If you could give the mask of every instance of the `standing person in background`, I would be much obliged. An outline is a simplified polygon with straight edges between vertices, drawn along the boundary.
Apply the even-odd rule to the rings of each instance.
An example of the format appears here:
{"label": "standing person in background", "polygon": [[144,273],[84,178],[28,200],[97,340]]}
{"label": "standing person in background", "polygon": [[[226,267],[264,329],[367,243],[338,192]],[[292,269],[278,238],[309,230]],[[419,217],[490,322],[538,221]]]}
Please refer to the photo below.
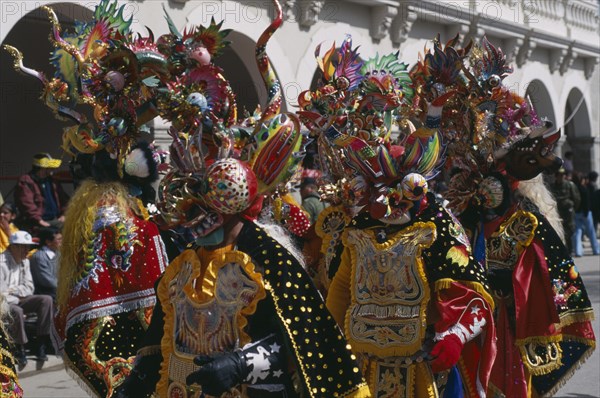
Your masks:
{"label": "standing person in background", "polygon": [[579,206],[581,200],[579,191],[573,183],[565,178],[566,171],[562,166],[555,174],[555,181],[550,185],[550,189],[556,200],[558,207],[558,211],[561,218],[565,235],[565,243],[570,253],[573,253],[572,238],[575,228],[575,211]]}
{"label": "standing person in background", "polygon": [[64,222],[64,218],[63,214],[68,200],[68,197],[60,185],[52,179],[53,170],[61,166],[61,159],[53,159],[49,153],[39,153],[33,156],[32,168],[30,172],[21,176],[18,181],[15,192],[15,200],[23,223],[22,227],[29,230],[35,230],[41,227],[48,227],[52,226],[61,229]]}
{"label": "standing person in background", "polygon": [[0,205],[0,253],[4,252],[8,248],[9,242],[9,236],[15,232],[19,230],[13,223],[15,219],[17,214],[16,209],[13,204],[7,202]]}
{"label": "standing person in background", "polygon": [[597,184],[598,174],[595,170],[588,173],[588,188],[591,194],[591,203],[590,203],[593,221],[593,227],[594,231],[598,234],[598,224],[600,221],[600,191]]}
{"label": "standing person in background", "polygon": [[47,360],[46,349],[50,343],[50,333],[52,326],[52,319],[54,311],[52,297],[45,295],[35,295],[33,282],[31,274],[29,261],[26,256],[31,246],[35,244],[27,231],[18,231],[11,235],[9,240],[10,244],[8,248],[4,253],[0,253],[0,291],[8,303],[12,314],[11,335],[18,346],[16,358],[21,371],[27,363],[24,346],[28,341],[24,326],[25,314],[35,312],[37,316],[37,329],[38,343],[36,353],[37,367],[38,371]]}
{"label": "standing person in background", "polygon": [[574,172],[573,159],[573,152],[571,151],[566,151],[563,157],[563,168],[565,169],[566,173],[567,179],[571,179]]}
{"label": "standing person in background", "polygon": [[57,288],[57,278],[59,255],[59,251],[62,244],[62,236],[61,232],[53,228],[45,228],[40,231],[39,236],[40,244],[43,246],[33,254],[30,259],[30,265],[34,286],[34,293],[49,295],[55,300]]}
{"label": "standing person in background", "polygon": [[316,182],[316,179],[311,177],[307,177],[302,180],[300,187],[300,192],[302,199],[302,206],[305,211],[309,214],[311,225],[314,225],[320,213],[325,209],[326,205],[321,201]]}
{"label": "standing person in background", "polygon": [[587,183],[587,181],[580,172],[573,172],[573,182],[578,189],[581,199],[579,207],[575,210],[575,230],[572,236],[572,244],[575,251],[575,256],[579,257],[583,256],[583,248],[582,241],[584,233],[588,237],[591,243],[593,254],[596,255],[600,254],[600,249],[593,224],[592,214],[591,210],[592,194]]}

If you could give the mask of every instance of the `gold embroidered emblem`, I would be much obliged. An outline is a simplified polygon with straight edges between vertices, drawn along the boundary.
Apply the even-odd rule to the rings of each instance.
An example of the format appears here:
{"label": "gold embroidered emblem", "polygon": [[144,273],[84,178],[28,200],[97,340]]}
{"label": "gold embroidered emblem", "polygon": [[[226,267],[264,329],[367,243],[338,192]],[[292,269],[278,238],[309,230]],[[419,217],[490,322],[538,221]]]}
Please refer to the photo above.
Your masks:
{"label": "gold embroidered emblem", "polygon": [[532,242],[538,223],[536,217],[531,213],[520,210],[516,212],[505,222],[500,227],[487,241],[486,246],[486,253],[488,269],[513,269],[523,251]]}
{"label": "gold embroidered emblem", "polygon": [[430,294],[423,266],[421,251],[431,245],[435,238],[435,225],[431,223],[417,223],[392,235],[388,241],[378,244],[373,230],[349,230],[345,236],[345,244],[351,249],[353,269],[352,274],[352,301],[346,319],[346,331],[349,341],[356,350],[382,357],[397,355],[411,355],[421,348],[425,330],[425,313]]}
{"label": "gold embroidered emblem", "polygon": [[246,324],[245,317],[241,323],[243,309],[256,306],[257,302],[265,296],[261,275],[254,272],[254,267],[248,256],[240,252],[229,252],[210,262],[202,282],[202,298],[197,293],[193,286],[194,281],[198,274],[191,262],[184,262],[177,277],[171,281],[169,287],[170,301],[175,309],[174,344],[178,353],[194,355],[228,351],[247,343],[249,339],[242,329]]}

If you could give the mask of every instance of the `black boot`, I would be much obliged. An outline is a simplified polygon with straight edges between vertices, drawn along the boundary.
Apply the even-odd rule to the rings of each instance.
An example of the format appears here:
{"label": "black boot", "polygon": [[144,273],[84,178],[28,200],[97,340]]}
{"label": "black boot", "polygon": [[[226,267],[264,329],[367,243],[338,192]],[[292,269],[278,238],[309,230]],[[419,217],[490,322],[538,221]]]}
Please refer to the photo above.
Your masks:
{"label": "black boot", "polygon": [[47,348],[50,343],[49,336],[39,336],[38,338],[39,340],[36,352],[36,370],[40,370],[48,359],[46,352]]}
{"label": "black boot", "polygon": [[28,361],[26,355],[25,349],[23,345],[18,345],[16,349],[15,358],[17,368],[19,372],[23,370],[27,364]]}

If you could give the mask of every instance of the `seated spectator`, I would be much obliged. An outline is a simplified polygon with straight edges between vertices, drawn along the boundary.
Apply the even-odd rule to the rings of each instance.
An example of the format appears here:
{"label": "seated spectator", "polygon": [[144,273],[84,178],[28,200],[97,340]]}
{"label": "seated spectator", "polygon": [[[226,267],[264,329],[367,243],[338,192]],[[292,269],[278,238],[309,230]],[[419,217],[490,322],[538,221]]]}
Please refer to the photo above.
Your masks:
{"label": "seated spectator", "polygon": [[19,230],[13,223],[17,215],[15,207],[11,203],[5,202],[0,207],[0,253],[4,252],[8,248],[9,242],[9,236],[15,232]]}
{"label": "seated spectator", "polygon": [[302,199],[302,208],[309,214],[311,225],[314,225],[321,211],[325,209],[326,205],[321,201],[320,196],[316,182],[315,178],[308,177],[303,179],[300,188],[300,192]]}
{"label": "seated spectator", "polygon": [[10,325],[11,335],[17,345],[16,360],[21,371],[27,363],[24,346],[28,341],[25,329],[25,314],[36,313],[37,317],[37,332],[38,342],[35,354],[37,363],[37,369],[41,369],[47,359],[46,350],[50,343],[50,335],[54,310],[52,298],[47,295],[34,295],[34,287],[27,256],[30,246],[35,244],[27,231],[17,231],[10,236],[8,249],[0,255],[0,292],[9,304],[12,320]]}
{"label": "seated spectator", "polygon": [[30,268],[34,285],[34,294],[43,295],[50,295],[54,299],[56,298],[59,251],[62,244],[62,236],[61,232],[53,228],[45,228],[40,230],[39,235],[39,240],[41,248],[34,253],[30,258]]}
{"label": "seated spectator", "polygon": [[64,218],[63,214],[68,200],[68,197],[60,185],[52,178],[53,170],[61,166],[61,160],[52,158],[48,153],[41,153],[34,156],[31,171],[19,178],[15,191],[15,202],[20,213],[21,227],[28,230],[35,231],[41,227],[53,227],[61,229],[64,222]]}

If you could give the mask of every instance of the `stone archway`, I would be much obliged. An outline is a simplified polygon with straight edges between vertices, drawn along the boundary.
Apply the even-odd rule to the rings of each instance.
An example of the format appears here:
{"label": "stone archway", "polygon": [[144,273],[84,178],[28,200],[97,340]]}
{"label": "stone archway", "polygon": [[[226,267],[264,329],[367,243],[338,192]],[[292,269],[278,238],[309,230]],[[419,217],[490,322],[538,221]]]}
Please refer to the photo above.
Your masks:
{"label": "stone archway", "polygon": [[238,118],[243,116],[242,112],[245,108],[248,112],[252,113],[257,105],[264,106],[267,97],[263,82],[254,57],[255,42],[250,38],[243,34],[233,30],[226,38],[232,43],[224,49],[223,54],[214,60],[214,63],[224,70],[224,76],[229,82],[236,96],[236,100],[238,108]]}
{"label": "stone archway", "polygon": [[[61,143],[63,129],[67,124],[55,118],[52,111],[39,99],[42,89],[41,83],[33,77],[24,75],[14,70],[12,57],[5,51],[1,49],[0,55],[0,136],[0,189],[5,196],[15,185],[14,178],[30,170],[32,156],[39,152],[48,152],[57,157],[62,156]],[[11,45],[19,49],[24,54],[24,64],[31,68],[44,72],[49,79],[53,76],[54,69],[49,62],[49,54],[54,49],[48,39],[51,29],[46,13],[38,8],[23,16],[12,28],[2,43]],[[94,12],[75,3],[53,3],[52,7],[55,11],[64,30],[70,30],[75,20],[90,20]]]}
{"label": "stone archway", "polygon": [[571,88],[565,105],[563,134],[565,135],[568,148],[564,148],[563,154],[569,149],[574,153],[573,160],[573,165],[575,170],[586,173],[591,170],[592,166],[591,160],[598,154],[594,154],[594,139],[592,132],[589,112],[588,107],[582,92],[577,88]]}
{"label": "stone archway", "polygon": [[555,111],[550,96],[549,92],[544,83],[540,80],[534,78],[527,86],[525,97],[531,102],[539,118],[546,118],[553,122],[558,128],[560,123],[556,118]]}

